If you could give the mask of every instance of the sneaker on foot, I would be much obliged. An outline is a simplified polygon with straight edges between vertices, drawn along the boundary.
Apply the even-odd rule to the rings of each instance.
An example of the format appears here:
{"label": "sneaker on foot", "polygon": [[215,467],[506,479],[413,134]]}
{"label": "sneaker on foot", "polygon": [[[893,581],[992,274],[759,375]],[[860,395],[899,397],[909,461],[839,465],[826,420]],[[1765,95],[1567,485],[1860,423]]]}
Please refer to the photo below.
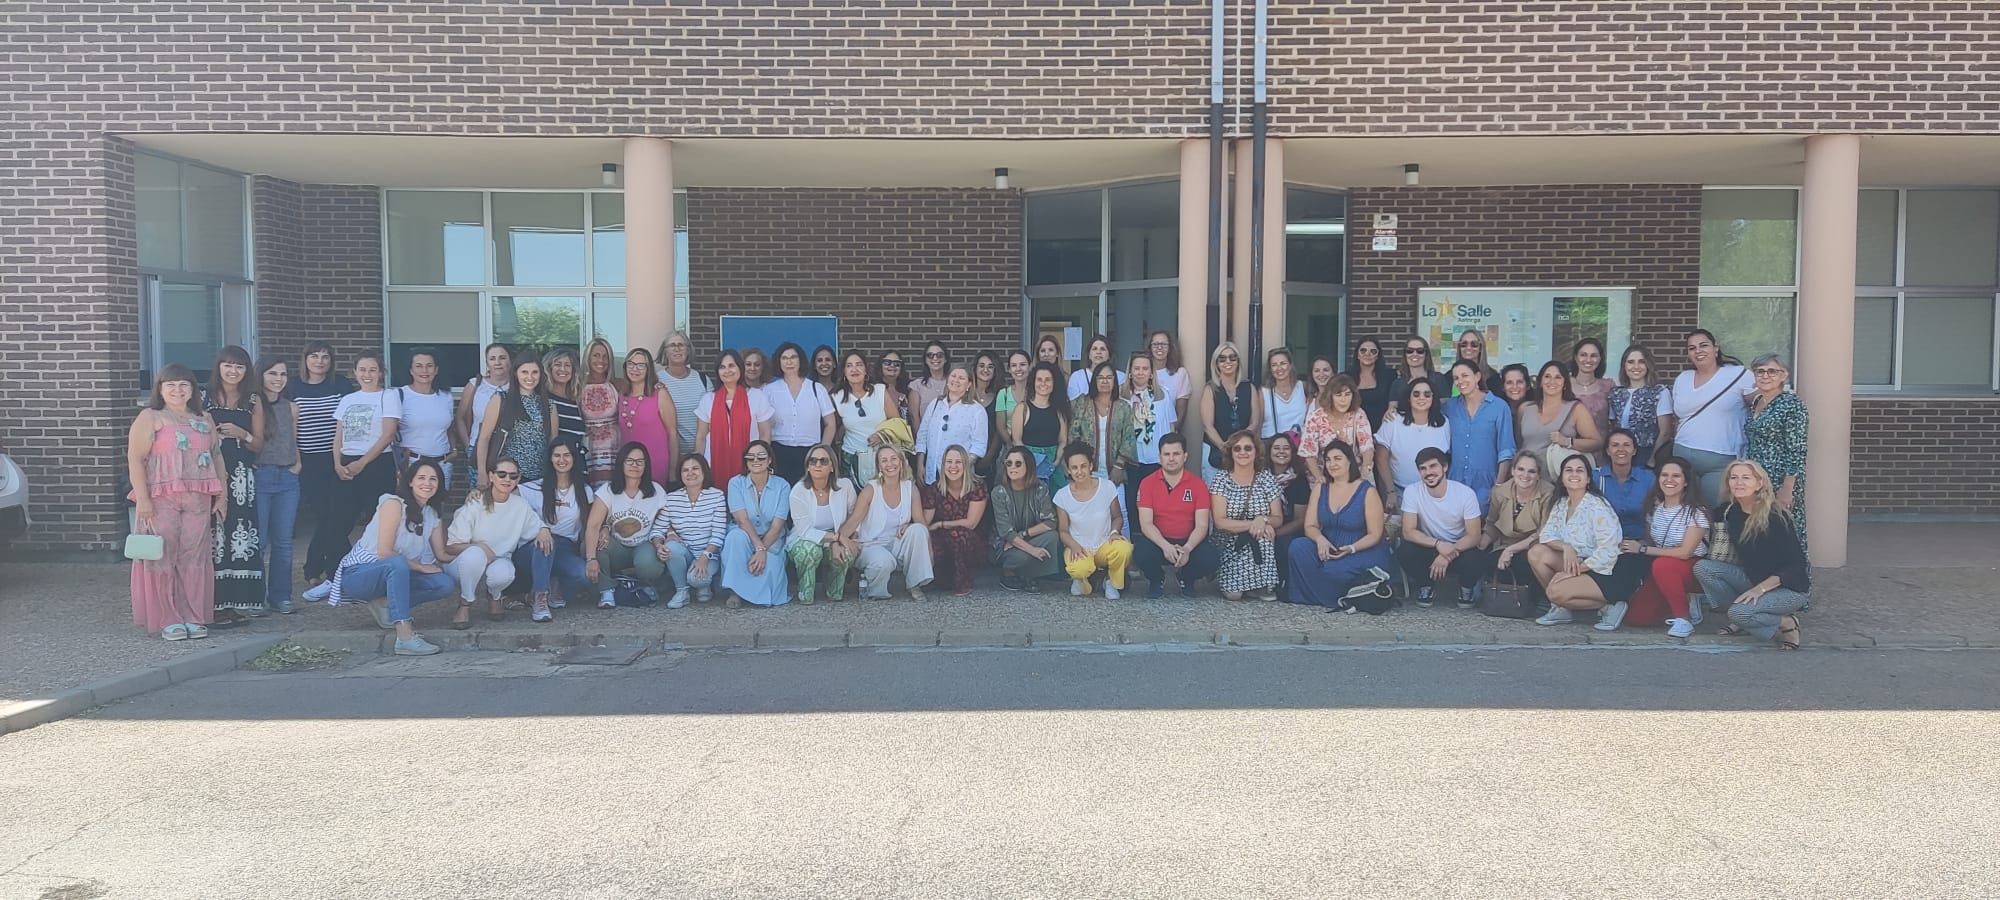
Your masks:
{"label": "sneaker on foot", "polygon": [[566,597],[559,591],[552,593],[548,604],[550,609],[563,609],[566,605]]}
{"label": "sneaker on foot", "polygon": [[1194,592],[1194,586],[1191,582],[1184,580],[1177,580],[1175,594],[1176,597],[1184,598],[1192,596]]}
{"label": "sneaker on foot", "polygon": [[1165,597],[1166,591],[1162,581],[1155,581],[1150,584],[1145,597],[1150,600],[1161,599]]}
{"label": "sneaker on foot", "polygon": [[1009,575],[1003,575],[999,580],[1000,586],[1005,590],[1018,592],[1027,590],[1028,586],[1019,576]]}
{"label": "sneaker on foot", "polygon": [[1460,588],[1457,604],[1458,609],[1467,610],[1474,608],[1473,593],[1473,589],[1469,587]]}
{"label": "sneaker on foot", "polygon": [[1603,608],[1600,612],[1599,622],[1594,626],[1598,631],[1609,632],[1616,631],[1625,616],[1628,606],[1627,602],[1621,601]]}
{"label": "sneaker on foot", "polygon": [[1119,589],[1107,581],[1104,587],[1104,595],[1106,599],[1113,600],[1121,599],[1122,594]]}
{"label": "sneaker on foot", "polygon": [[313,602],[320,602],[329,598],[332,592],[333,583],[329,580],[307,589],[301,595],[303,599]]}
{"label": "sneaker on foot", "polygon": [[910,596],[913,601],[922,602],[927,601],[928,598],[920,585],[909,587]]}
{"label": "sneaker on foot", "polygon": [[605,590],[600,593],[597,605],[599,609],[610,609],[616,607],[615,592],[610,590]]}
{"label": "sneaker on foot", "polygon": [[290,598],[274,598],[270,601],[269,606],[271,611],[281,615],[291,615],[296,613],[296,608]]}
{"label": "sneaker on foot", "polygon": [[389,616],[388,604],[386,598],[374,598],[361,605],[372,615],[380,628],[387,630],[395,627]]}
{"label": "sneaker on foot", "polygon": [[1419,589],[1416,605],[1420,608],[1430,608],[1433,603],[1433,589],[1430,587],[1424,587]]}
{"label": "sneaker on foot", "polygon": [[679,609],[684,607],[689,601],[689,591],[685,588],[681,588],[676,590],[671,596],[666,605],[667,609]]}
{"label": "sneaker on foot", "polygon": [[1550,610],[1535,620],[1536,624],[1550,626],[1569,623],[1574,620],[1571,611],[1564,607],[1552,606]]}
{"label": "sneaker on foot", "polygon": [[554,621],[547,593],[537,593],[532,601],[531,621],[539,623],[546,623]]}
{"label": "sneaker on foot", "polygon": [[1667,621],[1669,626],[1668,635],[1675,638],[1686,638],[1692,636],[1694,629],[1694,623],[1687,619],[1681,618],[1672,618]]}
{"label": "sneaker on foot", "polygon": [[695,588],[693,594],[694,602],[701,603],[707,603],[712,601],[712,588]]}
{"label": "sneaker on foot", "polygon": [[1072,579],[1070,593],[1074,596],[1082,597],[1087,596],[1090,592],[1090,587],[1088,582],[1083,580]]}
{"label": "sneaker on foot", "polygon": [[440,653],[440,648],[418,636],[416,636],[408,640],[397,640],[394,645],[394,655],[401,656],[425,656]]}

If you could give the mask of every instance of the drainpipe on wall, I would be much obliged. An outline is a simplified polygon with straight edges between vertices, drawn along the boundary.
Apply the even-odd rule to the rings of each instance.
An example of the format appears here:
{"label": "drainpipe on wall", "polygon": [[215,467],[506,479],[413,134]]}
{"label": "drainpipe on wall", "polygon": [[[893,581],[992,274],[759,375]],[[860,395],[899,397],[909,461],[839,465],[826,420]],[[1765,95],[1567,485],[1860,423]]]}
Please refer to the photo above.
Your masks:
{"label": "drainpipe on wall", "polygon": [[1248,347],[1243,366],[1247,373],[1262,373],[1263,345],[1263,300],[1265,245],[1267,90],[1266,64],[1268,0],[1256,0],[1254,27],[1252,131],[1252,170],[1250,232],[1249,310],[1246,331]]}
{"label": "drainpipe on wall", "polygon": [[1221,300],[1223,277],[1222,227],[1224,151],[1224,98],[1223,77],[1224,31],[1226,0],[1211,0],[1211,52],[1209,136],[1208,254],[1208,276],[1206,288],[1207,348],[1196,348],[1203,361],[1221,336]]}

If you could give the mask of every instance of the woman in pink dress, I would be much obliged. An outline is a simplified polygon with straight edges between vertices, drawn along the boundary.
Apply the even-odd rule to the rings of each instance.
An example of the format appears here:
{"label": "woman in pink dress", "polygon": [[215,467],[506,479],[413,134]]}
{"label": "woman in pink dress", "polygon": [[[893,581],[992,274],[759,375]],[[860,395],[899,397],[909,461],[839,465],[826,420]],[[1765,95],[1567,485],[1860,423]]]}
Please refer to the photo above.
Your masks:
{"label": "woman in pink dress", "polygon": [[582,448],[589,479],[593,484],[608,481],[617,449],[624,443],[618,423],[620,412],[620,391],[610,371],[614,354],[608,341],[598,337],[587,345],[579,403],[584,427],[585,448]]}
{"label": "woman in pink dress", "polygon": [[678,482],[669,480],[676,467],[676,447],[677,427],[674,403],[659,381],[651,353],[643,348],[635,348],[625,357],[623,377],[619,381],[618,411],[616,424],[625,442],[638,442],[646,446],[651,463],[651,476],[655,482],[664,485]]}
{"label": "woman in pink dress", "polygon": [[216,425],[195,403],[195,374],[183,364],[169,364],[156,375],[150,401],[135,418],[128,432],[127,471],[135,490],[128,496],[136,506],[138,533],[161,536],[165,551],[159,560],[134,561],[130,574],[134,623],[171,641],[207,637],[214,606],[214,552],[212,523],[227,511]]}

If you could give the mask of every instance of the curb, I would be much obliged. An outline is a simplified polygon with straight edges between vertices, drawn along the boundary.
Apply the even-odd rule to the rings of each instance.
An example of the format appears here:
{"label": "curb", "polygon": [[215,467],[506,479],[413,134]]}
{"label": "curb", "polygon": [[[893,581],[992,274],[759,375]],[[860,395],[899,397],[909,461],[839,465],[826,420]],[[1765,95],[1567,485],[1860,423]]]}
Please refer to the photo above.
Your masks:
{"label": "curb", "polygon": [[288,638],[281,634],[258,636],[233,645],[188,655],[166,664],[128,672],[60,693],[51,698],[0,704],[0,734],[12,733],[73,716],[94,707],[203,677],[233,670]]}

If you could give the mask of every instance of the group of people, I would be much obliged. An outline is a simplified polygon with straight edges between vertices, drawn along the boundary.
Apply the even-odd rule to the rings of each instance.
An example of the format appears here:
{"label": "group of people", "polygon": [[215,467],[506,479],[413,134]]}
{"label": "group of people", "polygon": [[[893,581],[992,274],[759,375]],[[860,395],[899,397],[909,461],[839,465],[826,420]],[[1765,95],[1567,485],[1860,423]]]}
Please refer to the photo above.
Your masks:
{"label": "group of people", "polygon": [[[1579,340],[1567,360],[1492,369],[1479,331],[1460,335],[1453,364],[1439,372],[1427,341],[1411,337],[1395,366],[1375,339],[1360,340],[1344,372],[1322,356],[1301,369],[1287,349],[1267,353],[1260,385],[1233,342],[1211,351],[1207,383],[1195,386],[1170,333],[1156,331],[1118,367],[1110,339],[1094,336],[1072,369],[1052,336],[1027,349],[954,361],[944,342],[930,341],[912,378],[900,354],[799,347],[720,352],[709,373],[694,369],[686,334],[618,356],[607,341],[520,357],[502,343],[484,348],[484,371],[454,394],[438,381],[438,353],[414,350],[403,385],[390,388],[382,357],[364,353],[342,374],[327,343],[306,346],[295,378],[287,360],[223,348],[204,392],[186,366],[165,366],[131,429],[128,458],[138,530],[163,537],[163,557],[133,564],[134,621],[175,641],[266,614],[292,612],[292,536],[302,504],[315,519],[303,566],[307,600],[365,603],[405,655],[437,652],[409,626],[412,606],[457,595],[452,627],[468,627],[478,604],[495,620],[517,606],[544,623],[569,602],[678,606],[722,596],[729,607],[843,599],[854,571],[862,598],[888,598],[893,577],[917,600],[939,578],[961,596],[988,565],[1011,591],[1066,579],[1071,594],[1119,597],[1133,568],[1155,598],[1209,578],[1227,599],[1285,599],[1351,611],[1382,612],[1397,567],[1423,607],[1449,579],[1465,606],[1481,581],[1512,577],[1547,594],[1546,625],[1598,608],[1600,628],[1617,628],[1635,590],[1651,585],[1671,606],[1670,633],[1685,637],[1702,615],[1690,592],[1730,604],[1732,626],[1795,647],[1808,584],[1803,524],[1805,415],[1776,356],[1760,357],[1745,371],[1699,329],[1687,335],[1688,370],[1662,385],[1644,348],[1627,349],[1613,385],[1600,341]],[[450,510],[455,475],[470,496]]]}

